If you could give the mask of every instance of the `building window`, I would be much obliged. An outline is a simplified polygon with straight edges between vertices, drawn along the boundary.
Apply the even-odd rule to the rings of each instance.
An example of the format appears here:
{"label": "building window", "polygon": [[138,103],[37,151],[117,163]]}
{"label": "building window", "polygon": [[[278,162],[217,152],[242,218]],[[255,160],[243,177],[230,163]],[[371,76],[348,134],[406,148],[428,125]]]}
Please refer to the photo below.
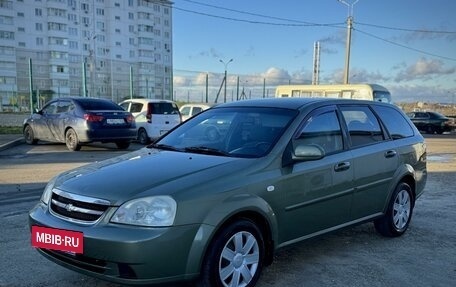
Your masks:
{"label": "building window", "polygon": [[115,45],[119,47],[121,46],[121,42],[115,42]]}
{"label": "building window", "polygon": [[129,12],[128,15],[129,13],[129,19],[132,19],[130,20],[134,19],[134,13]]}
{"label": "building window", "polygon": [[117,33],[121,33],[120,29],[115,29],[116,34]]}
{"label": "building window", "polygon": [[104,9],[98,8],[96,10],[96,14],[102,16],[104,15]]}
{"label": "building window", "polygon": [[115,16],[115,20],[120,20],[120,16]]}
{"label": "building window", "polygon": [[57,66],[57,72],[60,73],[64,73],[64,66]]}
{"label": "building window", "polygon": [[134,1],[132,0],[128,0],[128,6],[132,7],[134,5]]}
{"label": "building window", "polygon": [[21,32],[25,32],[25,28],[23,27],[18,27],[18,31]]}
{"label": "building window", "polygon": [[38,8],[36,8],[35,11],[35,16],[37,16],[41,17],[42,15],[42,9]]}
{"label": "building window", "polygon": [[42,23],[36,23],[35,26],[36,31],[42,31],[43,30],[43,26]]}
{"label": "building window", "polygon": [[26,46],[25,42],[19,42],[18,45],[20,47],[25,47]]}
{"label": "building window", "polygon": [[15,38],[14,33],[15,32],[1,31],[0,32],[0,39],[13,39]]}
{"label": "building window", "polygon": [[44,41],[43,42],[43,38],[37,37],[36,40],[36,45],[38,46],[42,46]]}
{"label": "building window", "polygon": [[120,7],[120,3],[117,3],[116,1],[115,6],[116,7]]}
{"label": "building window", "polygon": [[69,41],[69,48],[72,49],[76,49],[74,50],[78,49],[78,42],[76,41]]}

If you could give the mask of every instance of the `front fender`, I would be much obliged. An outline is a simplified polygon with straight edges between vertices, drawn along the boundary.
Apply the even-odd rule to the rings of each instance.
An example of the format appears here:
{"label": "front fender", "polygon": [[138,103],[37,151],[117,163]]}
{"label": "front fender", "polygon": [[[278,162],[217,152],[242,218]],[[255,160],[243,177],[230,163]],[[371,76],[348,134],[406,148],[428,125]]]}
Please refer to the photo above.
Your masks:
{"label": "front fender", "polygon": [[278,236],[278,231],[276,215],[268,203],[261,197],[249,194],[238,194],[230,197],[216,205],[208,212],[195,236],[189,253],[186,274],[192,274],[199,273],[207,250],[214,237],[221,228],[237,217],[248,217],[253,215],[262,217],[268,225],[271,238],[276,248]]}

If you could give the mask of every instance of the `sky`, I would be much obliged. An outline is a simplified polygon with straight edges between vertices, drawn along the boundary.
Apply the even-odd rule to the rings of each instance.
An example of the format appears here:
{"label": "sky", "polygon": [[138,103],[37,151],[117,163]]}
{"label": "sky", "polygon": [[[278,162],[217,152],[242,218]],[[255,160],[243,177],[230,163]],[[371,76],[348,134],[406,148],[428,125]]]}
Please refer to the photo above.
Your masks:
{"label": "sky", "polygon": [[[223,73],[226,67],[228,75],[228,88],[236,85],[234,75],[247,79],[248,75],[266,79],[267,83],[273,83],[275,79],[286,79],[287,83],[309,83],[312,79],[314,43],[318,41],[321,46],[319,83],[342,83],[345,65],[347,30],[347,18],[350,12],[353,18],[349,79],[349,83],[378,83],[389,89],[395,102],[405,102],[422,101],[436,103],[456,103],[456,0],[436,0],[432,1],[416,0],[343,0],[344,4],[337,0],[284,0],[278,1],[256,0],[175,0],[173,6],[173,49],[174,87],[191,83],[189,77],[197,72],[211,74]],[[242,86],[258,84],[244,79]]]}

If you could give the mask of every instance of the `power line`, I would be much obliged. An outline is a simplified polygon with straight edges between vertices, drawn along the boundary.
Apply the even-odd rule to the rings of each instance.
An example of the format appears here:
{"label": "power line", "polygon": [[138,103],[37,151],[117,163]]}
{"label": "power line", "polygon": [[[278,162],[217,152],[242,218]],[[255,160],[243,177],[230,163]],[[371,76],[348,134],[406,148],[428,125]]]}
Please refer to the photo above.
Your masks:
{"label": "power line", "polygon": [[181,8],[174,6],[172,6],[173,9],[189,13],[215,18],[232,21],[238,22],[242,22],[246,23],[255,24],[269,25],[276,26],[302,27],[316,27],[320,26],[331,27],[341,27],[338,25],[343,25],[344,23],[323,24],[311,23],[304,22],[300,24],[284,23],[278,23],[261,21],[249,20],[235,18],[205,13]]}
{"label": "power line", "polygon": [[376,39],[386,42],[393,45],[401,47],[407,49],[424,54],[435,57],[443,59],[452,61],[456,61],[456,58],[452,58],[431,53],[418,49],[391,41],[374,35],[364,31],[358,29],[352,28],[356,31],[363,34]]}
{"label": "power line", "polygon": [[[312,26],[337,26],[345,23],[329,23],[325,24],[310,22],[278,17],[274,16],[266,15],[244,11],[214,5],[192,0],[180,0],[190,3],[222,10],[234,12],[242,14],[260,17],[270,19],[283,21],[296,23],[305,24]],[[433,30],[421,29],[415,29],[395,27],[391,27],[380,25],[365,23],[358,22],[354,21],[355,24],[373,27],[382,29],[402,31],[413,32],[431,33],[452,34],[456,34],[456,31]]]}
{"label": "power line", "polygon": [[253,13],[239,10],[228,8],[223,7],[209,4],[196,1],[188,0],[181,0],[183,1],[195,4],[213,8],[227,11],[234,12],[247,15],[260,17],[270,19],[284,21],[298,23],[312,25],[321,25],[325,26],[330,25],[338,25],[341,23],[329,24],[322,24],[316,23],[297,20],[272,16],[259,14],[257,13]]}
{"label": "power line", "polygon": [[435,30],[415,29],[409,29],[405,28],[389,27],[380,25],[372,24],[365,23],[355,22],[357,25],[361,25],[368,26],[376,28],[392,30],[400,31],[415,32],[428,33],[447,34],[456,34],[456,31],[441,31]]}
{"label": "power line", "polygon": [[[290,22],[294,23],[280,23],[261,21],[240,19],[236,18],[217,15],[185,9],[174,6],[175,5],[169,7],[171,8],[185,12],[225,20],[253,24],[257,24],[277,26],[300,27],[319,27],[323,26],[325,27],[344,28],[345,23],[321,24],[276,17],[242,11],[213,5],[191,0],[181,0],[191,3],[228,11],[254,16],[277,20]],[[456,59],[431,53],[382,38],[367,32],[353,28],[353,29],[363,34],[388,43],[397,46],[417,52],[427,55],[456,62]],[[383,26],[379,25],[354,22],[357,24],[376,28],[400,31],[428,33],[453,34],[456,34],[456,32],[450,31],[427,30],[419,29],[411,29]]]}

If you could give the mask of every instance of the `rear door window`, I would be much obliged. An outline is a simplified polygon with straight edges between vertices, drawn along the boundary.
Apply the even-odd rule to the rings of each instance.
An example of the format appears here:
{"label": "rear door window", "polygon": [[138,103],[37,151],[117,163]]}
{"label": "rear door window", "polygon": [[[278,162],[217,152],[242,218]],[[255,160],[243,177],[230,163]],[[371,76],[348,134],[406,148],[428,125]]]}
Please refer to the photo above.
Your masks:
{"label": "rear door window", "polygon": [[368,106],[342,106],[340,109],[345,120],[349,134],[352,146],[362,146],[372,144],[383,141],[385,138],[383,132],[377,119],[373,113]]}

